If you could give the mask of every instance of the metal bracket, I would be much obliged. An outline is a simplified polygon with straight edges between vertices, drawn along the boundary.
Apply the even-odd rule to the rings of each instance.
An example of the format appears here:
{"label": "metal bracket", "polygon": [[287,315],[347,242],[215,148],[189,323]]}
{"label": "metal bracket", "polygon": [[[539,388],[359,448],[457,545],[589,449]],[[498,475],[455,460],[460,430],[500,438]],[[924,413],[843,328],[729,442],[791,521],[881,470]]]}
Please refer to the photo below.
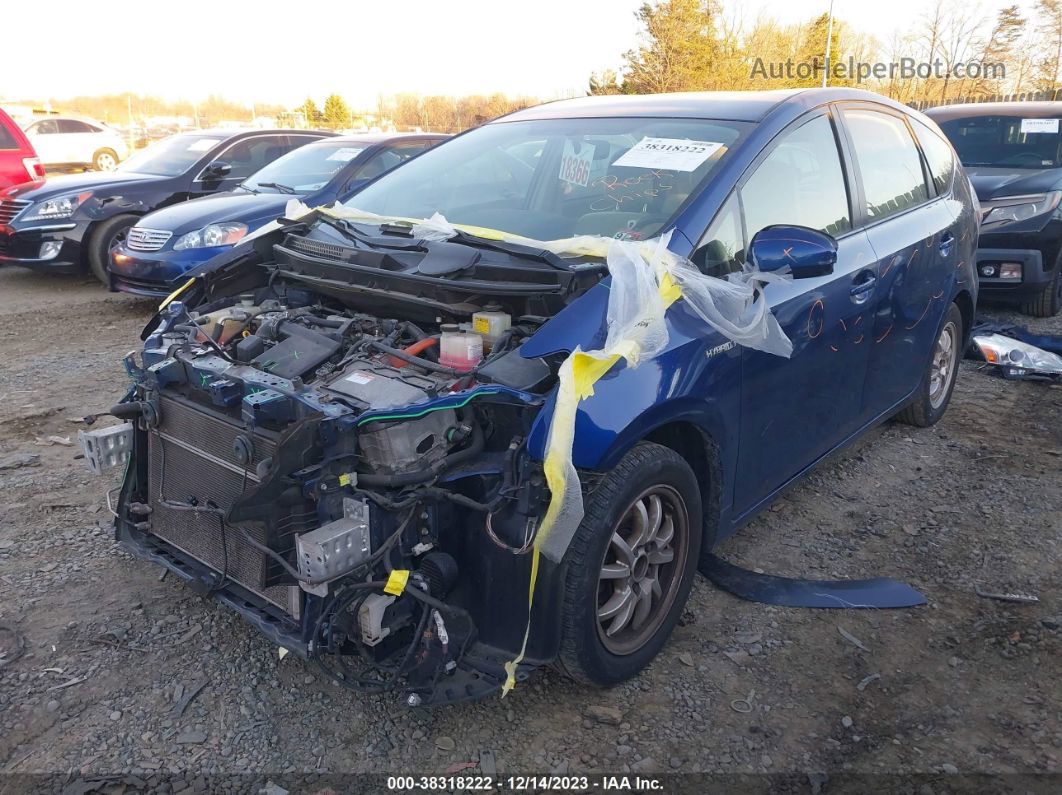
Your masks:
{"label": "metal bracket", "polygon": [[78,440],[86,462],[95,474],[100,475],[105,470],[124,465],[128,462],[133,445],[133,426],[131,422],[126,422],[119,425],[86,431],[79,431]]}

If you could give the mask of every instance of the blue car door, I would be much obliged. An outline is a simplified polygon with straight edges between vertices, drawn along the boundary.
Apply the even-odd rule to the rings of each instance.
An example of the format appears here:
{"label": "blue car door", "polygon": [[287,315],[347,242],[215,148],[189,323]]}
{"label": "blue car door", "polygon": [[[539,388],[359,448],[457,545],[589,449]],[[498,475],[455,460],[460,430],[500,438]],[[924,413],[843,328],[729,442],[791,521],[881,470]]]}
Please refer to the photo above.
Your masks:
{"label": "blue car door", "polygon": [[764,296],[794,346],[789,360],[747,348],[742,350],[742,389],[739,450],[734,493],[735,514],[743,514],[854,432],[859,425],[869,348],[861,316],[877,291],[877,270],[866,233],[854,228],[844,151],[829,111],[820,110],[798,120],[781,133],[738,189],[746,239],[750,241],[761,228],[776,224],[805,226],[831,234],[838,241],[838,258],[832,274],[766,286]]}
{"label": "blue car door", "polygon": [[920,152],[906,118],[898,112],[877,105],[845,106],[840,114],[851,144],[867,231],[879,271],[879,284],[873,305],[869,305],[863,324],[868,330],[869,366],[867,374],[863,414],[867,422],[896,407],[919,385],[937,330],[950,298],[952,281],[956,278],[957,222],[947,197],[950,181],[940,188],[927,178]]}

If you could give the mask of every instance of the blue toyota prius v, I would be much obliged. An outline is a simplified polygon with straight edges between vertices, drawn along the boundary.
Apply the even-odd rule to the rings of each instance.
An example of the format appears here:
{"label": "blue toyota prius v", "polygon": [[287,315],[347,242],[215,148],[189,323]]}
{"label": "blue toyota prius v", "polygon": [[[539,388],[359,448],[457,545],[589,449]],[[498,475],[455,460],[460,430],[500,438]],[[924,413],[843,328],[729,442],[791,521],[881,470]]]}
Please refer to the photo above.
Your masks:
{"label": "blue toyota prius v", "polygon": [[128,468],[117,505],[116,534],[125,547],[237,611],[276,644],[307,657],[346,688],[393,693],[408,705],[440,704],[507,689],[551,663],[581,681],[604,687],[637,674],[666,643],[707,553],[823,458],[888,417],[925,428],[939,421],[948,405],[976,306],[976,200],[946,138],[927,117],[880,96],[850,88],[769,92],[596,97],[555,102],[516,112],[451,138],[369,184],[351,199],[269,225],[190,274],[144,330],[142,350],[125,361],[133,384],[111,412],[126,422],[98,431],[86,456],[102,467],[107,449]]}

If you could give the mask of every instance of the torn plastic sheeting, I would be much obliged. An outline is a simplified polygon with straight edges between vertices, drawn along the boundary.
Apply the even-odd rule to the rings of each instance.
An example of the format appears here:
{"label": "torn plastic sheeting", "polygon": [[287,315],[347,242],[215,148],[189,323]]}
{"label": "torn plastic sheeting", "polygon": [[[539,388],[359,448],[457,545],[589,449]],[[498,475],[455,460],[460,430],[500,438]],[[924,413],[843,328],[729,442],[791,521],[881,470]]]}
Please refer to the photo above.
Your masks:
{"label": "torn plastic sheeting", "polygon": [[[766,281],[783,280],[784,276],[748,270],[727,281],[701,274],[692,264],[667,250],[670,233],[644,244],[599,238],[594,246],[604,246],[611,282],[606,322],[607,336],[601,349],[590,351],[574,350],[563,362],[558,374],[558,387],[543,467],[552,498],[533,540],[527,623],[521,649],[515,658],[504,665],[508,676],[502,690],[503,698],[516,684],[515,673],[524,656],[529,637],[534,595],[541,554],[559,563],[583,516],[581,485],[572,458],[575,422],[579,401],[594,395],[594,384],[622,357],[631,368],[666,348],[668,340],[665,310],[681,297],[704,322],[734,342],[788,358],[793,345],[768,309],[766,300],[754,301]],[[444,219],[432,218],[438,228]],[[586,247],[586,240],[575,245]]]}
{"label": "torn plastic sheeting", "polygon": [[815,608],[898,608],[925,605],[927,600],[923,594],[905,583],[889,578],[879,578],[864,580],[818,580],[798,579],[758,573],[736,566],[713,555],[707,555],[700,567],[701,572],[717,586],[742,599],[770,605]]}

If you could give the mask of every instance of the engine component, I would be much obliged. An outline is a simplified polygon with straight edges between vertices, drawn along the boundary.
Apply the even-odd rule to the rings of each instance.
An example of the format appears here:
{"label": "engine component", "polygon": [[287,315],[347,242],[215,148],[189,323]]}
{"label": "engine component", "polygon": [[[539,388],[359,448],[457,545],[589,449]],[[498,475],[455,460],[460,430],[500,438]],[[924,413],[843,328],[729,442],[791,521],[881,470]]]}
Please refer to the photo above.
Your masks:
{"label": "engine component", "polygon": [[460,371],[467,371],[473,369],[483,359],[483,337],[476,333],[459,331],[455,324],[442,324],[441,329],[441,335],[439,361],[441,365]]}
{"label": "engine component", "polygon": [[450,446],[449,435],[456,425],[456,414],[452,409],[431,412],[420,418],[402,421],[390,425],[378,424],[367,426],[371,430],[360,435],[360,451],[364,460],[374,472],[397,474],[426,469],[444,458]]}
{"label": "engine component", "polygon": [[391,633],[390,627],[382,626],[386,609],[395,602],[396,596],[381,594],[370,594],[363,602],[358,611],[358,619],[362,642],[369,646],[375,646]]}
{"label": "engine component", "polygon": [[546,361],[540,358],[527,359],[523,357],[518,348],[490,361],[481,367],[478,374],[481,378],[519,390],[537,392],[547,386],[552,380],[552,372]]}
{"label": "engine component", "polygon": [[441,384],[429,377],[413,375],[408,371],[400,372],[394,367],[383,365],[367,360],[357,360],[326,386],[328,390],[353,398],[366,408],[375,409],[402,407],[427,400]]}
{"label": "engine component", "polygon": [[369,506],[364,500],[343,499],[344,517],[296,537],[296,549],[299,571],[304,577],[320,582],[313,585],[300,581],[301,588],[320,597],[328,594],[327,582],[349,572],[358,565],[368,559],[371,553]]}
{"label": "engine component", "polygon": [[472,327],[474,332],[482,336],[485,350],[490,351],[493,346],[511,326],[511,315],[503,311],[500,305],[493,303],[488,303],[482,311],[477,312],[472,315]]}
{"label": "engine component", "polygon": [[293,322],[283,322],[280,326],[281,332],[286,338],[253,359],[253,363],[261,369],[273,375],[288,379],[300,377],[318,367],[338,352],[342,346],[340,342],[310,329]]}

